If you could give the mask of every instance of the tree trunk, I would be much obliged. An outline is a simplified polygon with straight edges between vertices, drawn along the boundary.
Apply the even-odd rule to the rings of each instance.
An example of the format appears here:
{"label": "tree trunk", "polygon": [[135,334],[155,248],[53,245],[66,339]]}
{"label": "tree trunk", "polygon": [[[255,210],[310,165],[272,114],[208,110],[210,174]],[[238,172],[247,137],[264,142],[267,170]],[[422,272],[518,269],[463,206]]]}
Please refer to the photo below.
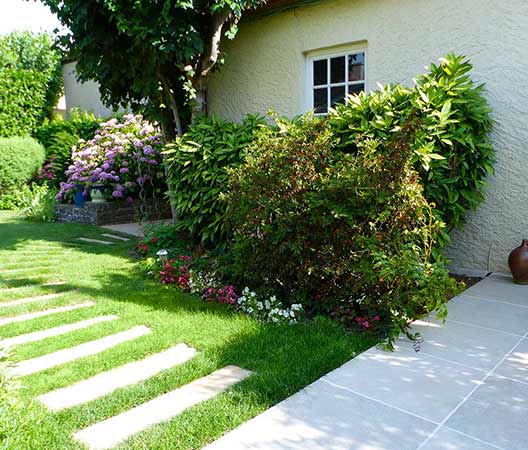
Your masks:
{"label": "tree trunk", "polygon": [[192,124],[196,124],[201,117],[207,115],[207,88],[201,85],[196,88],[196,96],[192,103],[191,120]]}

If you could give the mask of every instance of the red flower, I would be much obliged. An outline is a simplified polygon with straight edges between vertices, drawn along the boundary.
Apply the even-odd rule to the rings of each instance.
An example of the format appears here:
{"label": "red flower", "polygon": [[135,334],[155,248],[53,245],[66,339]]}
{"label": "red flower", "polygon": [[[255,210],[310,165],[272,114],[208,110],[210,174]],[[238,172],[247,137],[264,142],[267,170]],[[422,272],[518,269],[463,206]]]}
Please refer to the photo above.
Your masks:
{"label": "red flower", "polygon": [[150,240],[150,241],[152,244],[156,244],[158,242],[158,238],[156,237],[152,237]]}

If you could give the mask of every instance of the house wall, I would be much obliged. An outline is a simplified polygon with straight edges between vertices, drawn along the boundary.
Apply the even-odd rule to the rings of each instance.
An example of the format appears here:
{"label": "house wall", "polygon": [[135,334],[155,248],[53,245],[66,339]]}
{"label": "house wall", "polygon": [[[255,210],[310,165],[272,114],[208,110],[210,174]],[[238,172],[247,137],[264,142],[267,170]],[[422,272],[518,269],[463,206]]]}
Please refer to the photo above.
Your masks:
{"label": "house wall", "polygon": [[323,0],[315,5],[305,6],[242,24],[236,39],[225,46],[226,64],[211,81],[209,104],[212,112],[227,119],[240,120],[246,113],[265,112],[272,109],[281,114],[291,116],[303,112],[306,105],[303,93],[306,80],[306,56],[308,52],[327,47],[365,42],[367,54],[367,89],[376,89],[376,83],[397,82],[412,86],[412,77],[423,72],[423,67],[450,51],[467,55],[474,65],[473,79],[486,83],[487,97],[493,109],[493,116],[497,123],[492,137],[497,153],[496,174],[490,177],[485,203],[475,212],[470,214],[465,229],[452,232],[453,241],[449,249],[453,267],[467,273],[471,270],[482,271],[506,271],[508,252],[519,244],[522,237],[528,238],[528,4],[525,0],[361,0]]}
{"label": "house wall", "polygon": [[68,114],[74,107],[84,111],[93,112],[96,116],[105,117],[112,115],[113,110],[107,107],[102,103],[99,91],[99,87],[96,82],[90,81],[82,83],[77,80],[76,66],[75,62],[63,64],[63,73],[64,89],[66,104],[66,109]]}

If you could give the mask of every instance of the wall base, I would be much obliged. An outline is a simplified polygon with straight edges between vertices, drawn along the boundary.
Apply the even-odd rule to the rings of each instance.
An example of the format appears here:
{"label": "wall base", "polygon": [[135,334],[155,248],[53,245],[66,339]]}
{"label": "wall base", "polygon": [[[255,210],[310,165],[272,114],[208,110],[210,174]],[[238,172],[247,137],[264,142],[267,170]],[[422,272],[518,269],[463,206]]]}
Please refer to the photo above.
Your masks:
{"label": "wall base", "polygon": [[[55,206],[56,219],[58,222],[90,224],[95,225],[107,225],[136,222],[142,219],[139,202],[130,203],[114,201],[102,203],[86,202],[84,206],[80,207],[70,204],[59,204]],[[149,200],[146,206],[146,219],[151,220],[171,219],[171,214],[170,205],[163,201],[155,200]]]}

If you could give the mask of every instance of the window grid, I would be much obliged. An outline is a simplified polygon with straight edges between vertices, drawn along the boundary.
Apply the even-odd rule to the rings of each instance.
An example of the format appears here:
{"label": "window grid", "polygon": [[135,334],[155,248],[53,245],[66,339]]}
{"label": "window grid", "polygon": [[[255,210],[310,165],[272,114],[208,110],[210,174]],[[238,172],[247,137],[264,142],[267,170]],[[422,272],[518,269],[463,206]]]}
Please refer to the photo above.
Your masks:
{"label": "window grid", "polygon": [[[366,67],[366,56],[364,52],[350,52],[345,54],[332,55],[314,58],[310,60],[310,68],[311,78],[310,82],[311,86],[311,90],[310,94],[312,99],[312,107],[315,107],[313,99],[315,89],[326,89],[327,105],[327,111],[325,112],[315,113],[316,116],[327,115],[329,109],[332,107],[331,100],[331,92],[333,87],[345,87],[345,99],[349,94],[349,88],[352,86],[357,86],[361,85],[365,86],[366,72],[365,65]],[[364,54],[363,55],[363,79],[355,81],[348,81],[349,77],[349,56]],[[331,83],[331,62],[333,58],[345,57],[345,81],[343,82]],[[326,61],[326,68],[327,74],[326,78],[327,84],[315,84],[314,79],[314,64],[319,61]]]}

